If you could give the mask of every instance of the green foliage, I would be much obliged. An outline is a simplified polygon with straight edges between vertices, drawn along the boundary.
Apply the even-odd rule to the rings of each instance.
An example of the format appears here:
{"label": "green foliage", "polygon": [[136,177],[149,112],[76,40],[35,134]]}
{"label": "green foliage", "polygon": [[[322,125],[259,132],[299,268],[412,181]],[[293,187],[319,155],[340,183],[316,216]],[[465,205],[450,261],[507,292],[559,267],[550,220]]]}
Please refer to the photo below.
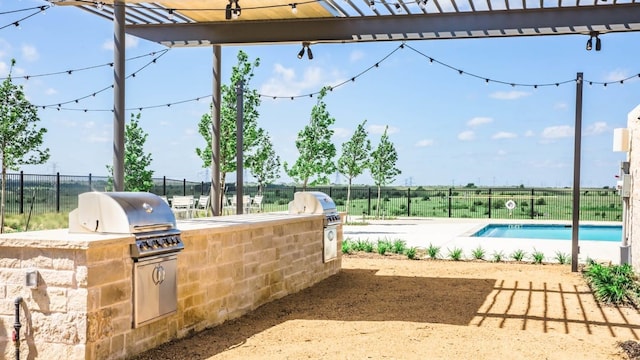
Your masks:
{"label": "green foliage", "polygon": [[640,287],[638,283],[638,279],[632,268],[629,264],[605,266],[601,264],[590,262],[583,273],[584,276],[594,292],[594,296],[602,303],[619,305],[632,304],[637,305],[640,294]]}
{"label": "green foliage", "polygon": [[526,255],[526,254],[527,253],[520,249],[516,249],[510,256],[511,258],[516,261],[522,261]]}
{"label": "green foliage", "polygon": [[298,158],[291,167],[286,161],[284,165],[285,172],[293,179],[301,183],[304,191],[308,185],[329,184],[329,176],[335,172],[336,167],[333,161],[336,154],[336,149],[331,139],[334,132],[330,127],[335,123],[335,119],[330,116],[324,99],[327,93],[326,87],[321,90],[316,104],[311,111],[310,122],[298,134],[295,144],[299,154]]}
{"label": "green foliage", "polygon": [[391,247],[391,251],[396,254],[402,254],[405,252],[406,248],[406,241],[401,239],[398,239],[394,240]]}
{"label": "green foliage", "polygon": [[378,240],[376,249],[377,249],[378,254],[382,255],[386,254],[387,251],[391,250],[392,246],[392,243],[388,240]]}
{"label": "green foliage", "polygon": [[534,248],[534,250],[531,255],[531,258],[534,264],[542,264],[542,263],[544,260],[545,256],[543,252],[539,251]]}
{"label": "green foliage", "polygon": [[427,248],[427,253],[429,257],[429,258],[434,259],[438,258],[440,254],[441,248],[442,247],[436,246],[430,243],[428,247]]}
{"label": "green foliage", "polygon": [[492,254],[492,258],[494,262],[500,262],[504,260],[506,256],[505,255],[503,251],[494,251]]}
{"label": "green foliage", "polygon": [[486,251],[479,245],[478,247],[473,249],[472,252],[472,257],[477,260],[484,260],[484,259],[486,255]]}
{"label": "green foliage", "polygon": [[[236,171],[236,155],[237,133],[236,129],[237,109],[237,86],[242,83],[243,89],[243,106],[242,110],[243,120],[242,128],[243,138],[243,153],[252,154],[252,150],[256,145],[258,138],[265,133],[260,131],[257,122],[259,116],[258,109],[261,102],[259,94],[256,89],[251,89],[250,83],[254,75],[254,71],[260,64],[259,57],[252,62],[244,51],[240,50],[237,55],[237,64],[232,67],[230,84],[221,84],[220,125],[219,133],[220,155],[220,169],[221,189],[225,189],[225,174]],[[211,113],[207,113],[202,116],[198,126],[198,132],[202,135],[205,144],[203,148],[195,148],[196,153],[203,161],[203,168],[209,168],[212,163],[212,122]],[[251,156],[245,156],[245,166],[249,167],[246,162]]]}
{"label": "green foliage", "polygon": [[366,120],[358,125],[349,141],[342,144],[342,153],[337,162],[337,171],[347,178],[348,182],[346,206],[347,213],[349,213],[349,205],[351,197],[351,186],[354,178],[362,174],[369,164],[371,148],[371,143],[368,138],[368,134],[365,128]]}
{"label": "green foliage", "polygon": [[0,86],[0,158],[2,170],[1,180],[2,184],[0,204],[1,211],[0,218],[0,233],[4,231],[5,208],[6,198],[6,177],[7,169],[14,170],[19,170],[19,165],[32,165],[45,163],[49,158],[49,148],[41,149],[47,128],[38,128],[36,124],[40,121],[37,113],[37,109],[25,96],[22,85],[15,85],[12,81],[12,72],[16,59],[12,59],[9,73]]}
{"label": "green foliage", "polygon": [[247,156],[247,165],[251,173],[258,183],[258,193],[262,194],[264,186],[267,184],[272,183],[280,177],[279,173],[281,165],[280,161],[280,157],[276,154],[269,134],[261,129],[258,130],[259,135],[256,140],[256,146],[253,152]]}
{"label": "green foliage", "polygon": [[401,171],[395,167],[398,159],[398,154],[393,144],[389,139],[387,132],[388,132],[388,126],[387,126],[376,149],[371,153],[371,162],[370,171],[374,181],[378,189],[377,204],[377,218],[380,214],[380,206],[381,187],[395,180],[395,177],[401,173]]}
{"label": "green foliage", "polygon": [[545,205],[546,205],[546,200],[544,198],[540,197],[541,198],[536,199],[535,204],[536,205],[540,206]]}
{"label": "green foliage", "polygon": [[[139,123],[141,116],[141,112],[136,115],[132,113],[130,117],[130,121],[125,126],[124,140],[125,144],[124,155],[124,191],[131,191],[135,192],[140,191],[145,192],[150,191],[153,187],[153,170],[149,170],[152,160],[151,153],[144,154],[144,145],[149,135],[140,127]],[[113,188],[113,165],[106,165],[109,175],[108,182],[109,186]]]}
{"label": "green foliage", "polygon": [[412,259],[412,260],[416,258],[417,250],[417,248],[415,247],[409,247],[411,248],[407,248],[405,254],[407,255],[408,259]]}
{"label": "green foliage", "polygon": [[556,251],[554,258],[559,264],[570,264],[571,262],[571,255],[560,251]]}
{"label": "green foliage", "polygon": [[463,255],[463,251],[461,248],[455,247],[452,249],[446,249],[448,250],[448,254],[447,257],[452,260],[457,261],[463,260],[462,259]]}

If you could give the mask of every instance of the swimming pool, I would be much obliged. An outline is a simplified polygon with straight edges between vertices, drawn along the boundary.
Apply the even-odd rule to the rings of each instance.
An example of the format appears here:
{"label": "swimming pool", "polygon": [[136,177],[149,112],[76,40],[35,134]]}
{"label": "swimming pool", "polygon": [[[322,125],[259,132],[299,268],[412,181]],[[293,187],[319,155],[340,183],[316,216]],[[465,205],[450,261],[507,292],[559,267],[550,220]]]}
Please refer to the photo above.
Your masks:
{"label": "swimming pool", "polygon": [[[514,238],[533,239],[562,240],[572,240],[572,229],[571,225],[553,224],[490,224],[473,234],[472,237]],[[578,234],[579,240],[590,241],[603,241],[612,242],[621,241],[622,229],[622,225],[580,225]]]}

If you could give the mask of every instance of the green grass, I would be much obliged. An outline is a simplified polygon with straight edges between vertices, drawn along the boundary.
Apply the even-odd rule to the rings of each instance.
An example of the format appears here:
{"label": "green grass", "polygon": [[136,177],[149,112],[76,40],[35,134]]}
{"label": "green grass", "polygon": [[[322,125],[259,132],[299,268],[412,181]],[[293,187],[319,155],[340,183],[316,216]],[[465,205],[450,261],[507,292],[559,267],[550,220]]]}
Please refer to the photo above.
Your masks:
{"label": "green grass", "polygon": [[412,260],[416,258],[417,250],[417,248],[415,247],[411,247],[406,249],[405,253],[408,258],[408,259],[412,259]]}
{"label": "green grass", "polygon": [[542,264],[545,258],[545,256],[543,252],[539,251],[534,248],[534,250],[531,254],[531,258],[534,264]]}
{"label": "green grass", "polygon": [[396,254],[403,254],[407,248],[406,241],[401,239],[397,239],[395,240],[394,240],[391,246],[391,251]]}
{"label": "green grass", "polygon": [[554,258],[554,260],[558,262],[560,264],[570,264],[571,262],[571,255],[560,251],[556,251]]}
{"label": "green grass", "polygon": [[506,257],[503,251],[494,251],[492,254],[492,261],[496,262],[500,262],[504,260]]}

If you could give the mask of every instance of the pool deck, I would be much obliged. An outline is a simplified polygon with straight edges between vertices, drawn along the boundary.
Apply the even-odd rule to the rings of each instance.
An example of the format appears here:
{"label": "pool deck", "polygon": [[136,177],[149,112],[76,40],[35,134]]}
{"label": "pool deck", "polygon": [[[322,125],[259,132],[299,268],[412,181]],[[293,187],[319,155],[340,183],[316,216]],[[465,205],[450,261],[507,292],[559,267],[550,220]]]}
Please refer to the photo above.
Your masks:
{"label": "pool deck", "polygon": [[[545,255],[545,262],[555,262],[556,253],[560,252],[571,256],[571,241],[563,240],[537,240],[502,238],[471,237],[472,234],[488,224],[555,224],[570,225],[572,221],[548,220],[469,219],[432,218],[398,218],[393,220],[367,220],[368,225],[344,225],[343,230],[343,239],[375,241],[382,240],[405,240],[408,247],[427,248],[430,244],[441,247],[440,253],[441,257],[446,257],[450,249],[461,248],[464,252],[464,256],[468,259],[472,258],[471,251],[480,245],[485,251],[487,259],[491,259],[494,252],[502,252],[507,259],[515,250],[521,250],[526,253],[525,260],[530,261],[531,252],[540,251]],[[613,264],[620,264],[620,242],[592,241],[580,241],[579,246],[580,250],[578,256],[579,263],[584,263],[588,258],[600,261],[609,261]],[[581,225],[621,225],[621,222],[581,222]]]}

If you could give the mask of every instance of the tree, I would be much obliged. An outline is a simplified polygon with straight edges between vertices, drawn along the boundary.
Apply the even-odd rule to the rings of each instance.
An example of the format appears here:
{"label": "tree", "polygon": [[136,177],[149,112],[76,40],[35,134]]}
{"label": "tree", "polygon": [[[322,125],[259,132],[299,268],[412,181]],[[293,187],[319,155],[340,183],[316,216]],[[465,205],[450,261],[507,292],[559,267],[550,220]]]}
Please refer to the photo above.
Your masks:
{"label": "tree", "polygon": [[[260,59],[256,58],[252,63],[245,51],[239,50],[237,57],[238,63],[232,68],[231,83],[221,85],[220,126],[220,174],[212,174],[212,176],[220,176],[221,184],[219,203],[222,204],[223,195],[226,174],[236,171],[236,145],[237,141],[236,130],[236,122],[237,110],[236,103],[237,97],[236,86],[242,82],[243,86],[243,152],[247,153],[255,146],[259,136],[257,121],[259,114],[257,110],[261,102],[259,93],[254,89],[250,89],[250,82],[254,75],[254,70],[260,65]],[[212,151],[211,147],[212,133],[212,124],[211,113],[203,114],[197,128],[205,141],[205,147],[194,150],[203,161],[203,168],[209,168],[212,163]],[[247,157],[242,162],[247,167]]]}
{"label": "tree", "polygon": [[[284,161],[284,168],[287,174],[293,179],[302,183],[303,191],[306,190],[307,185],[325,184],[329,183],[329,175],[334,173],[336,169],[333,159],[336,154],[335,145],[330,141],[334,131],[328,127],[335,123],[335,119],[331,117],[326,108],[324,98],[327,92],[327,88],[323,88],[320,92],[317,103],[312,110],[309,124],[304,129],[299,132],[295,145],[299,152],[299,156],[295,163],[289,168],[288,163]],[[309,180],[314,176],[317,178],[309,183]]]}
{"label": "tree", "polygon": [[371,143],[367,136],[367,132],[365,128],[366,120],[359,124],[350,140],[342,144],[342,154],[338,160],[337,167],[338,171],[348,179],[348,184],[346,206],[347,215],[349,214],[351,189],[353,179],[362,174],[365,169],[369,166],[370,155],[371,151]]}
{"label": "tree", "polygon": [[[150,191],[153,187],[153,171],[148,169],[152,161],[151,153],[144,154],[144,145],[148,136],[139,125],[139,121],[142,115],[139,112],[136,116],[132,113],[129,122],[125,125],[124,173],[124,191]],[[109,186],[113,186],[113,166],[107,165],[108,172],[110,175],[108,181]]]}
{"label": "tree", "polygon": [[380,207],[381,187],[386,185],[394,181],[397,175],[401,174],[401,171],[395,167],[398,157],[395,147],[390,141],[387,132],[389,127],[387,126],[376,149],[371,153],[371,162],[370,171],[377,188],[377,204],[376,209],[377,213],[376,217],[379,217],[380,213]]}
{"label": "tree", "polygon": [[276,155],[269,134],[260,129],[258,133],[262,133],[258,138],[254,152],[247,159],[248,167],[252,175],[257,179],[258,185],[258,194],[262,194],[265,185],[274,181],[279,178],[280,162],[280,157]]}
{"label": "tree", "polygon": [[0,156],[2,163],[2,173],[1,177],[2,185],[0,195],[0,233],[4,232],[6,191],[6,179],[7,169],[18,171],[20,165],[32,165],[45,163],[49,158],[49,148],[42,149],[46,128],[37,128],[36,123],[40,120],[37,113],[37,107],[31,104],[26,98],[22,86],[13,84],[11,74],[16,61],[12,58],[9,74],[0,87],[0,144]]}

